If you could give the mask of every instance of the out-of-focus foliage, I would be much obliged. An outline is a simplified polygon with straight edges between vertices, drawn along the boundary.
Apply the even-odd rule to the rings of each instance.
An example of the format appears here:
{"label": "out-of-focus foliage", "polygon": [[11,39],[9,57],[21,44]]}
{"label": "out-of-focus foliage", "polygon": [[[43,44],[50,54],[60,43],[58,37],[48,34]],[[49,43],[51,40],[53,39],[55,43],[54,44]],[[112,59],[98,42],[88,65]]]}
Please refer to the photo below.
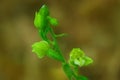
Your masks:
{"label": "out-of-focus foliage", "polygon": [[68,58],[69,51],[70,51],[73,46],[76,47],[80,47],[84,49],[85,53],[94,59],[94,64],[89,67],[84,68],[80,69],[80,73],[86,75],[91,80],[120,80],[120,64],[119,62],[120,52],[120,1],[118,0],[70,0],[25,0],[1,0],[0,3],[0,80],[65,80],[67,79],[64,73],[61,68],[61,65],[57,62],[51,60],[45,57],[42,61],[37,59],[35,55],[31,53],[31,45],[34,42],[39,40],[37,31],[36,30],[33,26],[33,20],[35,13],[43,3],[45,3],[50,7],[51,15],[59,20],[59,27],[55,29],[56,33],[58,33],[65,32],[69,34],[69,36],[61,39],[58,38],[61,47],[65,54],[66,58]]}

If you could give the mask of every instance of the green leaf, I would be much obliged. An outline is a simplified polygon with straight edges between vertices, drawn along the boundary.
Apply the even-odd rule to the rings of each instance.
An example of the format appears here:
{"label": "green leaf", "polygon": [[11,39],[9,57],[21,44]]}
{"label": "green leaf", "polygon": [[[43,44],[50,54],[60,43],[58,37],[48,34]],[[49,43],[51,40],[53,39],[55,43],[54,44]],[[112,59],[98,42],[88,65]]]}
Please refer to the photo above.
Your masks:
{"label": "green leaf", "polygon": [[35,15],[34,24],[36,28],[42,29],[45,25],[44,22],[45,24],[45,20],[43,16],[36,12]]}

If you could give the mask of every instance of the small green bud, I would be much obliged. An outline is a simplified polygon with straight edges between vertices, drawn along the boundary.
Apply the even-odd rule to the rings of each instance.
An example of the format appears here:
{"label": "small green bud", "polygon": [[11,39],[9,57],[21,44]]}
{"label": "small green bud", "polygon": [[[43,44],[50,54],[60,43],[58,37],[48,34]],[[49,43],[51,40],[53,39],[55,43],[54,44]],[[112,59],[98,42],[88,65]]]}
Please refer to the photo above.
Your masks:
{"label": "small green bud", "polygon": [[41,42],[37,42],[32,45],[32,52],[35,52],[39,58],[41,58],[45,56],[50,48],[50,46],[47,41],[39,41]]}
{"label": "small green bud", "polygon": [[70,52],[70,56],[69,63],[75,66],[81,66],[79,67],[86,66],[92,63],[94,61],[92,59],[84,55],[86,54],[79,48],[75,48]]}
{"label": "small green bud", "polygon": [[49,14],[49,10],[47,6],[45,5],[44,5],[40,8],[39,13],[40,14],[43,16],[48,16]]}
{"label": "small green bud", "polygon": [[40,8],[39,12],[36,12],[35,15],[34,23],[35,27],[41,29],[45,27],[46,27],[47,23],[48,19],[47,21],[47,16],[49,15],[49,11],[46,5],[44,5]]}
{"label": "small green bud", "polygon": [[47,17],[51,25],[56,26],[58,25],[58,22],[56,18],[53,18],[49,16]]}

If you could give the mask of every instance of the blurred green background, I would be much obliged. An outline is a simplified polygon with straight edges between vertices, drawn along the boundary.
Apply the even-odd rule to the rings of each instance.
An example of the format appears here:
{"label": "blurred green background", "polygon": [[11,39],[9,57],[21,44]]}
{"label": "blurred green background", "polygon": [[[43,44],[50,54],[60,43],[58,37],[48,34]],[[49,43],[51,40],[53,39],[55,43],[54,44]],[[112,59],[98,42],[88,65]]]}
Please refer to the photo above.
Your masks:
{"label": "blurred green background", "polygon": [[44,4],[48,5],[49,7],[51,16],[55,17],[59,20],[59,24],[58,27],[54,28],[55,32],[58,33],[66,33],[70,34],[67,37],[59,38],[58,41],[62,50],[63,50],[63,54],[68,60],[68,56],[70,51],[73,47],[79,47],[84,50],[86,54],[94,59],[94,63],[92,65],[82,68],[79,69],[80,74],[82,74],[86,76],[91,80],[120,80],[120,45],[120,0],[0,0],[0,80],[68,80],[63,71],[61,67],[61,64],[57,61],[55,61],[46,57],[42,59],[38,59],[36,55],[31,52],[31,45],[36,41],[40,41],[41,39],[39,37],[38,33],[33,24],[34,16],[36,11]]}

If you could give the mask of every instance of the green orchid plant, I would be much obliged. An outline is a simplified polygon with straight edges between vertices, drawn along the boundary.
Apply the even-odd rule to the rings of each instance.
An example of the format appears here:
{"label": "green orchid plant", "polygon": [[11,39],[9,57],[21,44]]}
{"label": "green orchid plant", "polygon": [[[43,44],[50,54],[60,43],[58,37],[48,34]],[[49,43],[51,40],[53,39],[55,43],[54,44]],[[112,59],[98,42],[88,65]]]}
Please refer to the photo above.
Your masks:
{"label": "green orchid plant", "polygon": [[53,59],[57,60],[62,63],[62,66],[65,73],[69,79],[70,80],[88,80],[87,78],[83,76],[78,74],[78,68],[81,67],[86,66],[92,63],[93,61],[90,57],[86,56],[84,52],[79,48],[73,48],[71,52],[70,53],[69,60],[66,60],[62,54],[62,53],[57,42],[57,37],[61,37],[66,35],[65,33],[56,35],[53,30],[51,26],[57,26],[58,24],[58,23],[57,19],[50,16],[49,10],[47,6],[45,5],[43,5],[37,13],[36,11],[34,22],[35,27],[37,28],[40,36],[42,40],[38,42],[35,42],[32,46],[32,52],[34,52],[40,59],[46,56],[47,56]]}

